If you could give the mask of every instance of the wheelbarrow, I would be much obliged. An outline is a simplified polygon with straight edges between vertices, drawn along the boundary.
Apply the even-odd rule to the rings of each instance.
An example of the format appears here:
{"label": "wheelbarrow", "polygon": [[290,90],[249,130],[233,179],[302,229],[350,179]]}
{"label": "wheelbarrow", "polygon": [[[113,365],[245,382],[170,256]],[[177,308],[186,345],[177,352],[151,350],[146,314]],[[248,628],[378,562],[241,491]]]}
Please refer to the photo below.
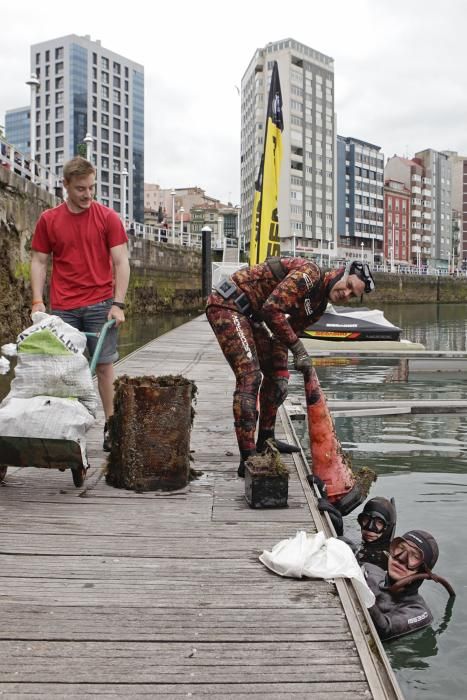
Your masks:
{"label": "wheelbarrow", "polygon": [[[8,466],[54,468],[64,472],[67,468],[71,469],[73,482],[76,487],[81,487],[84,482],[89,465],[85,449],[84,456],[79,442],[74,440],[16,436],[0,436],[0,482],[5,478]],[[100,332],[96,333],[85,333],[89,337],[98,338],[95,350],[90,362],[90,371],[94,374],[106,335],[110,327],[115,324],[115,320],[111,319],[104,324]]]}

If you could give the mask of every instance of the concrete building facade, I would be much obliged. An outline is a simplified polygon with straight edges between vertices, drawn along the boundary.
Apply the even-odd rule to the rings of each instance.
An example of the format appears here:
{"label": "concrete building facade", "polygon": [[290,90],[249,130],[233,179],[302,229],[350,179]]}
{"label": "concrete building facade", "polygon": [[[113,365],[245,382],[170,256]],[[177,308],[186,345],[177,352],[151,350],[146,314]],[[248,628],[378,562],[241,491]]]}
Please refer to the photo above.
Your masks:
{"label": "concrete building facade", "polygon": [[[38,84],[32,95],[31,128],[34,133],[34,152],[37,160],[52,171],[59,180],[62,175],[64,162],[78,154],[86,156],[89,148],[98,173],[96,197],[103,203],[126,215],[125,218],[143,221],[144,203],[144,67],[103,47],[99,41],[91,41],[90,36],[79,36],[72,34],[31,46],[31,73],[37,77]],[[88,146],[84,140],[89,133],[93,141]]]}
{"label": "concrete building facade", "polygon": [[277,60],[283,101],[284,129],[282,136],[283,154],[280,179],[278,209],[281,251],[310,256],[328,256],[335,247],[334,226],[335,121],[334,114],[334,63],[333,59],[295,40],[289,38],[268,44],[263,48],[257,49],[241,81],[241,200],[242,212],[241,233],[249,242],[251,231],[251,220],[256,180],[264,146],[264,133],[270,81],[273,63]]}
{"label": "concrete building facade", "polygon": [[[432,149],[426,149],[415,154],[414,160],[423,166],[427,178],[431,180],[431,211],[422,211],[422,224],[431,224],[431,258],[433,266],[447,268],[452,257],[452,216],[451,193],[451,164],[446,153],[439,152]],[[424,194],[424,188],[422,188],[422,205]]]}
{"label": "concrete building facade", "polygon": [[337,256],[342,259],[358,257],[369,263],[380,262],[383,256],[384,226],[384,156],[381,152],[380,147],[358,139],[337,135],[337,169],[336,186],[337,214],[336,218],[337,236]]}
{"label": "concrete building facade", "polygon": [[[434,264],[433,253],[432,208],[432,185],[431,172],[424,167],[423,161],[416,159],[408,159],[395,155],[386,162],[384,173],[385,180],[392,180],[402,183],[410,192],[410,242],[411,262],[415,265],[419,264],[424,266]],[[385,238],[388,239],[392,232],[385,230]]]}
{"label": "concrete building facade", "polygon": [[453,213],[453,251],[455,248],[455,261],[458,266],[467,269],[467,156],[460,156],[457,152],[451,151],[442,151],[448,158],[451,168],[451,202]]}

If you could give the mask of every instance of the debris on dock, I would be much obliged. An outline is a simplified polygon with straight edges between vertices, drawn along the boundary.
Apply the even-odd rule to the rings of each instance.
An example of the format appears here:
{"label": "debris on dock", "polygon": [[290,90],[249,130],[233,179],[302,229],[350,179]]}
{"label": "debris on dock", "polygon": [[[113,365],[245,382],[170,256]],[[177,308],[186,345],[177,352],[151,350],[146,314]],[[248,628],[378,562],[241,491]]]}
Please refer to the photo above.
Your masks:
{"label": "debris on dock", "polygon": [[158,490],[169,491],[184,488],[188,483],[190,476],[190,435],[194,414],[193,404],[197,393],[196,384],[180,375],[134,377],[122,376],[115,383],[114,415],[109,422],[111,445],[106,479],[109,484],[119,488],[125,488],[139,492]]}

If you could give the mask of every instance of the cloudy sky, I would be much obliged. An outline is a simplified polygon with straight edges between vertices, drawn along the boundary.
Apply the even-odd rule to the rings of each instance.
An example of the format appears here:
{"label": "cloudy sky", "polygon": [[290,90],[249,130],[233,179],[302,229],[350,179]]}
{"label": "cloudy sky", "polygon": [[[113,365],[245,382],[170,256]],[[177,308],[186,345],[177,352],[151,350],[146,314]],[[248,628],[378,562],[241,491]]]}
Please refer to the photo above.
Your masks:
{"label": "cloudy sky", "polygon": [[385,156],[406,155],[427,148],[455,150],[467,156],[467,3],[462,0],[304,0],[289,2],[277,0],[229,3],[218,0],[185,0],[153,2],[138,0],[80,0],[76,3],[25,0],[2,4],[0,124],[4,123],[5,110],[29,104],[29,45],[68,34],[90,35],[93,40],[100,39],[104,47],[145,65],[145,180],[168,188],[198,185],[220,200],[239,202],[240,99],[237,89],[255,49],[275,40],[291,37],[335,59],[335,102],[339,134],[356,137],[381,146]]}

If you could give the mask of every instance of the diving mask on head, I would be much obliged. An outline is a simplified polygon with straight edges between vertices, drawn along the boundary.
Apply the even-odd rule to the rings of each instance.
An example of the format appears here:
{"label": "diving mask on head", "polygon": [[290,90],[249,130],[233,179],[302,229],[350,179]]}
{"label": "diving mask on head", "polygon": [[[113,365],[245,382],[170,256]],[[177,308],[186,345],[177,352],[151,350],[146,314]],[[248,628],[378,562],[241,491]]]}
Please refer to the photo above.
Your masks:
{"label": "diving mask on head", "polygon": [[375,289],[375,283],[368,264],[357,261],[348,261],[346,265],[343,277],[343,281],[346,282],[349,275],[355,274],[360,280],[364,282],[364,292],[369,293]]}

